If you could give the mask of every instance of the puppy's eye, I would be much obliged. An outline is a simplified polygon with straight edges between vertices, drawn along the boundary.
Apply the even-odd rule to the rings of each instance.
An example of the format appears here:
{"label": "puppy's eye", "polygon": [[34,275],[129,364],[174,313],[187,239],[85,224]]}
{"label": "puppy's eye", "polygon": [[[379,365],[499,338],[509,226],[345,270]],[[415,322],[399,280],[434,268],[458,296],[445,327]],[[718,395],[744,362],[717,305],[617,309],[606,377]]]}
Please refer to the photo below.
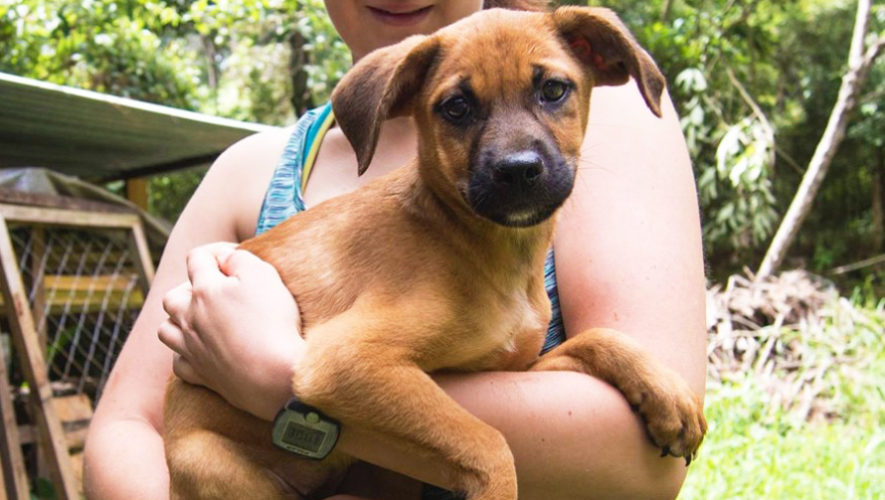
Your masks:
{"label": "puppy's eye", "polygon": [[540,96],[542,101],[546,103],[556,103],[562,101],[566,96],[570,90],[570,86],[568,83],[558,80],[551,79],[544,82],[540,90]]}
{"label": "puppy's eye", "polygon": [[469,116],[471,109],[469,101],[463,96],[460,95],[451,97],[443,101],[440,107],[441,112],[445,118],[453,122],[458,123],[464,121]]}

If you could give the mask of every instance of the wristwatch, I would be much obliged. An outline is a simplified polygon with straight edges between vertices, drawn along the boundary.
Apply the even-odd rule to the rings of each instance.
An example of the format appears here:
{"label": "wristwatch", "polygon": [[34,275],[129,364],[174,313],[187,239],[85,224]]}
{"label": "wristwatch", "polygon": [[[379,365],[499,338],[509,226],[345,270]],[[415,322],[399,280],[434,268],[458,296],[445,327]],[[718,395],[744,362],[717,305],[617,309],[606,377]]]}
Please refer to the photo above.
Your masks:
{"label": "wristwatch", "polygon": [[318,460],[325,458],[332,450],[337,442],[340,429],[340,423],[315,408],[303,403],[296,398],[291,398],[275,417],[273,426],[272,441],[277,447],[301,456]]}

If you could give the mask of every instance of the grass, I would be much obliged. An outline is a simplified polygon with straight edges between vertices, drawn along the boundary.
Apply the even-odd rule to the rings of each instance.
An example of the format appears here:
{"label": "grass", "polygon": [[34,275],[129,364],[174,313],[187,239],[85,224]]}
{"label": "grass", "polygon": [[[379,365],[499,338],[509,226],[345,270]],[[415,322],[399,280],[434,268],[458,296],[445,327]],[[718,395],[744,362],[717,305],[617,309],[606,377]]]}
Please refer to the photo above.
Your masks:
{"label": "grass", "polygon": [[[756,373],[730,373],[708,384],[706,411],[710,428],[697,460],[691,467],[679,500],[738,499],[789,499],[816,500],[885,499],[885,322],[882,304],[846,307],[844,298],[841,306],[828,307],[821,323],[805,329],[793,330],[782,336],[799,336],[803,345],[803,370],[813,371],[826,365],[825,375],[816,380],[817,399],[826,410],[807,420],[807,412],[799,412],[786,401],[774,403],[772,381],[787,373],[779,368],[768,380]],[[790,374],[796,379],[797,368],[791,367]]]}

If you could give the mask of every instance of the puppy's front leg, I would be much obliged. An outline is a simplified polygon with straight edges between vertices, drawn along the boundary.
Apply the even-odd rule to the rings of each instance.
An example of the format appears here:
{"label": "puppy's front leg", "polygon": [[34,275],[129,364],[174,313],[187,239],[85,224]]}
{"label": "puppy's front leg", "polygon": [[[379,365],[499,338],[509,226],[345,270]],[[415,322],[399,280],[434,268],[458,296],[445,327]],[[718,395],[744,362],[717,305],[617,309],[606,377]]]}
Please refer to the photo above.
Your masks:
{"label": "puppy's front leg", "polygon": [[688,464],[694,456],[707,430],[701,400],[688,386],[682,377],[652,358],[641,346],[624,334],[612,329],[595,328],[582,332],[544,355],[532,366],[530,370],[550,370],[574,371],[588,374],[603,380],[615,387],[623,394],[633,410],[639,413],[654,444],[663,450],[663,455],[683,456]]}
{"label": "puppy's front leg", "polygon": [[454,488],[471,500],[517,500],[515,467],[509,447],[501,434],[466,411],[447,395],[415,362],[416,353],[426,352],[427,347],[415,343],[443,333],[423,331],[416,325],[415,316],[355,309],[307,331],[307,351],[295,368],[293,391],[304,402],[320,409],[341,421],[343,425],[367,429],[390,440],[394,448],[423,456],[438,464]]}

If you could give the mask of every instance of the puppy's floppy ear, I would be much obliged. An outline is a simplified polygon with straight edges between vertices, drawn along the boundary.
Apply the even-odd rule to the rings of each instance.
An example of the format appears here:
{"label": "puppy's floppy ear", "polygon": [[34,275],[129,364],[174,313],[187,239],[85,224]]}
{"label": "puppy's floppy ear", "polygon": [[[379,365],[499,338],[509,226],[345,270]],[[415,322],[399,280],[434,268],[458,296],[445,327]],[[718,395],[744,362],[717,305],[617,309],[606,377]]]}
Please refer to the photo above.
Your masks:
{"label": "puppy's floppy ear", "polygon": [[596,78],[596,85],[621,85],[627,82],[630,76],[634,78],[647,105],[655,115],[661,117],[660,100],[666,81],[653,60],[648,54],[636,41],[614,12],[604,8],[574,7],[563,7],[556,10],[551,14],[557,29],[576,57],[593,70]]}
{"label": "puppy's floppy ear", "polygon": [[336,121],[356,152],[358,163],[358,172],[361,176],[368,167],[374,154],[381,124],[385,119],[411,113],[413,102],[439,49],[438,38],[420,35],[415,35],[396,44],[373,51],[357,63],[344,77],[334,90],[331,99]]}

